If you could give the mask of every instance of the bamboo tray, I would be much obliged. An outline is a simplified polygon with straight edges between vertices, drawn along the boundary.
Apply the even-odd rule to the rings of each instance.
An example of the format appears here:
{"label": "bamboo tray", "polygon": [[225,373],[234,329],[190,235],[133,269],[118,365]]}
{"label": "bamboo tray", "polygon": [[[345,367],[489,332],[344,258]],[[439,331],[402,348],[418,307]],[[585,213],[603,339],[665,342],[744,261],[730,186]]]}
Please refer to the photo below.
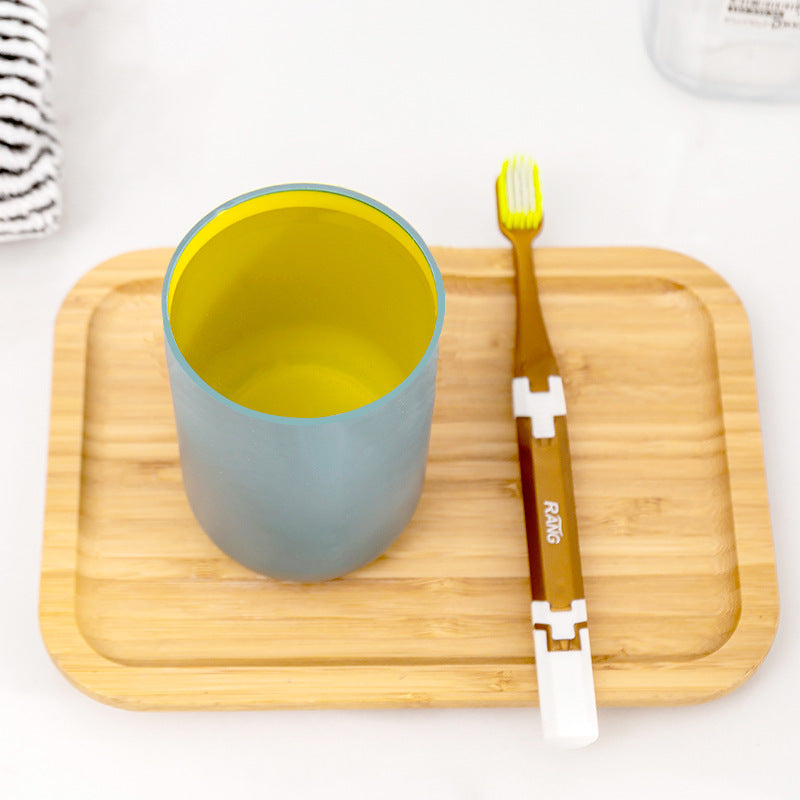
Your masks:
{"label": "bamboo tray", "polygon": [[[99,700],[134,709],[234,709],[288,707],[501,706],[537,704],[523,518],[510,396],[514,309],[512,266],[507,250],[437,250],[448,301],[426,489],[414,520],[386,556],[345,578],[313,586],[282,583],[255,575],[221,554],[196,525],[183,494],[163,352],[159,292],[169,250],[138,251],[108,261],[85,276],[68,295],[56,324],[49,467],[39,616],[46,647],[69,681]],[[732,289],[705,266],[673,252],[639,249],[540,250],[537,261],[545,315],[563,373],[569,411],[576,499],[599,703],[603,705],[664,705],[705,701],[733,689],[751,676],[771,645],[777,622],[778,603],[748,323]]]}

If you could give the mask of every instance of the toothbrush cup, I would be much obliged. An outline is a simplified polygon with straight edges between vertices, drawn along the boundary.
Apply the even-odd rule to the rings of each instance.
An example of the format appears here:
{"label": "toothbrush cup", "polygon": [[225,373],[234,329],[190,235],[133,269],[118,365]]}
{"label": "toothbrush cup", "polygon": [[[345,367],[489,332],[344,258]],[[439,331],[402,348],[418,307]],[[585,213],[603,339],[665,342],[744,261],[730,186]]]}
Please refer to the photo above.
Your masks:
{"label": "toothbrush cup", "polygon": [[162,308],[167,361],[185,491],[193,513],[208,536],[229,556],[252,570],[277,578],[304,582],[334,579],[372,561],[387,549],[411,520],[423,489],[434,401],[438,348],[445,303],[442,277],[429,250],[410,224],[375,200],[343,188],[314,184],[290,184],[257,190],[227,202],[196,223],[173,254],[163,283]]}

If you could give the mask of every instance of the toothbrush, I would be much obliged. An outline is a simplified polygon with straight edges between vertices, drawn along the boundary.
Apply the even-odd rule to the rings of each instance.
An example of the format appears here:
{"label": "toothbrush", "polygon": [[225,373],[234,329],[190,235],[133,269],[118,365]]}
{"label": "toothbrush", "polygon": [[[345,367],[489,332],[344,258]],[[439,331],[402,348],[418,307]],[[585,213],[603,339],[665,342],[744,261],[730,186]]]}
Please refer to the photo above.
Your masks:
{"label": "toothbrush", "polygon": [[546,740],[569,749],[585,746],[597,740],[598,728],[584,590],[580,561],[563,387],[542,315],[534,271],[532,244],[541,229],[543,216],[537,165],[528,156],[515,156],[504,163],[496,184],[499,228],[513,246],[517,295],[516,338],[512,398],[517,430],[522,490],[532,596],[531,613],[543,733]]}

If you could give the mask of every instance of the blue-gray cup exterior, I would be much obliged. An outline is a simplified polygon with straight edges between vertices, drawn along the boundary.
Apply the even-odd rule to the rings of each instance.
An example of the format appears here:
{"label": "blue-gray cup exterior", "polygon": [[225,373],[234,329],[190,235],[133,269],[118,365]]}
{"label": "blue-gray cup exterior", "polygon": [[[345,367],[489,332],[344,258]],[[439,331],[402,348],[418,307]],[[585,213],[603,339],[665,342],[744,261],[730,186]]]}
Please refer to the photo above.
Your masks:
{"label": "blue-gray cup exterior", "polygon": [[[430,252],[416,231],[394,212],[371,198],[342,188],[316,184],[287,184],[261,189],[233,199],[211,212],[191,229],[172,256],[163,285],[162,308],[167,362],[185,491],[192,511],[202,528],[223,552],[250,569],[280,579],[309,582],[339,577],[376,559],[392,544],[413,517],[423,489],[434,403],[439,338],[444,320],[445,300],[442,276]],[[261,194],[300,189],[341,194],[375,207],[405,229],[422,252],[432,273],[436,294],[436,321],[430,343],[414,369],[397,387],[373,402],[348,412],[324,417],[283,417],[256,411],[235,403],[209,386],[191,367],[178,348],[168,317],[168,295],[171,278],[181,253],[197,232],[219,213]]]}

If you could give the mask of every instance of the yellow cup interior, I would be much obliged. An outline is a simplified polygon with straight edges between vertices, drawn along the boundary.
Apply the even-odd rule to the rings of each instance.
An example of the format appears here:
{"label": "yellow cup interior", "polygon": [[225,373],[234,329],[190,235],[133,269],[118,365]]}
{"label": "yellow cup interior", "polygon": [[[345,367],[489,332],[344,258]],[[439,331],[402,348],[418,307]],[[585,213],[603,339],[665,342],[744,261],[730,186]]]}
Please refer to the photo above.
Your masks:
{"label": "yellow cup interior", "polygon": [[180,352],[203,381],[230,400],[257,411],[288,417],[318,417],[346,412],[373,402],[399,385],[422,359],[434,332],[437,312],[435,280],[423,252],[403,226],[380,210],[356,198],[332,192],[301,189],[258,195],[232,206],[210,219],[186,245],[175,265],[168,288],[167,305],[170,326]]}

